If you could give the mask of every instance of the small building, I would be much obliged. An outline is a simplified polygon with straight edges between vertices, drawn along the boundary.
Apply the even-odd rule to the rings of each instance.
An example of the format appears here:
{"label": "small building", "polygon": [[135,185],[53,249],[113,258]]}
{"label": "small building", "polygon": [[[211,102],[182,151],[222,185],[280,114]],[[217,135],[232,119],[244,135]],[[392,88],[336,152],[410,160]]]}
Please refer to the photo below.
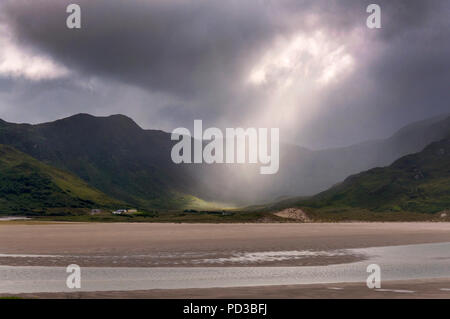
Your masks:
{"label": "small building", "polygon": [[127,210],[125,209],[118,209],[120,210],[113,211],[112,214],[115,215],[121,215],[127,213]]}

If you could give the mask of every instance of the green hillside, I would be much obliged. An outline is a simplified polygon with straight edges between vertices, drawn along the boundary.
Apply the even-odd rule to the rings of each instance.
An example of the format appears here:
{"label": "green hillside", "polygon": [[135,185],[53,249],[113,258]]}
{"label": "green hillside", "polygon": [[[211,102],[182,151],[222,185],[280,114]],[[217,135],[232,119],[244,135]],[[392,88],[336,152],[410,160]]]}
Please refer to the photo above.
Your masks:
{"label": "green hillside", "polygon": [[112,199],[101,192],[87,185],[84,181],[73,175],[45,164],[17,150],[10,146],[0,145],[0,213],[10,214],[19,213],[36,213],[34,214],[51,213],[55,214],[73,212],[77,210],[85,208],[104,207],[113,207],[122,206],[123,203]]}
{"label": "green hillside", "polygon": [[115,115],[107,117],[96,117],[85,114],[79,114],[74,116],[53,122],[35,125],[8,123],[0,120],[0,144],[10,145],[19,150],[39,160],[52,166],[74,174],[91,186],[112,197],[128,203],[136,207],[145,209],[162,208],[181,208],[195,206],[201,201],[197,198],[195,189],[196,185],[187,174],[185,167],[173,164],[170,157],[172,142],[168,133],[154,130],[143,130],[131,119],[122,115]]}
{"label": "green hillside", "polygon": [[[142,210],[212,209],[268,202],[280,197],[287,198],[298,194],[302,196],[316,194],[355,173],[375,167],[388,165],[402,156],[422,150],[425,146],[450,134],[450,119],[448,115],[412,124],[402,129],[390,139],[373,141],[348,147],[317,151],[313,151],[296,146],[281,144],[280,149],[280,172],[275,175],[260,175],[258,165],[231,165],[215,164],[177,165],[172,162],[170,155],[173,144],[170,134],[162,131],[142,129],[131,119],[123,115],[114,115],[106,117],[97,117],[86,114],[79,114],[52,122],[34,125],[10,123],[0,120],[0,144],[8,145],[44,163],[77,176],[88,185],[112,198],[122,201]],[[351,203],[336,203],[345,206]]]}
{"label": "green hillside", "polygon": [[421,152],[403,157],[396,161],[390,166],[382,168],[376,168],[349,177],[343,182],[322,193],[311,198],[295,201],[290,200],[289,204],[322,211],[337,212],[350,211],[355,208],[375,212],[402,212],[435,213],[450,209],[450,137],[441,141],[433,143],[427,147]]}

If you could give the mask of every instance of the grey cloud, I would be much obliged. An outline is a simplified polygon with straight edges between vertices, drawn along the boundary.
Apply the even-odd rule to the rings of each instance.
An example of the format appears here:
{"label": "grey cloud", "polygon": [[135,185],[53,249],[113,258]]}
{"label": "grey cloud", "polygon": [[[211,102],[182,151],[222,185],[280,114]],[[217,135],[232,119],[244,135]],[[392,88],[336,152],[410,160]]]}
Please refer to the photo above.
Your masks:
{"label": "grey cloud", "polygon": [[[365,28],[366,6],[374,1],[335,0],[331,1],[294,0],[284,1],[163,1],[77,0],[83,10],[83,29],[74,31],[65,28],[65,7],[74,0],[16,0],[4,2],[2,20],[12,28],[19,42],[31,50],[44,52],[73,71],[75,80],[58,80],[45,83],[23,84],[11,100],[26,107],[15,109],[14,117],[30,117],[30,105],[41,111],[36,117],[53,119],[58,116],[83,111],[94,113],[120,113],[118,104],[127,98],[127,107],[121,112],[136,118],[143,126],[168,129],[192,124],[194,118],[202,118],[209,122],[233,123],[237,126],[258,112],[259,103],[270,94],[264,88],[251,90],[241,87],[241,76],[248,72],[252,63],[278,35],[287,36],[300,30],[312,33],[317,27],[324,28],[338,40],[344,40],[354,30],[361,30],[371,47],[353,47],[360,68],[344,81],[324,92],[319,106],[320,112],[311,122],[297,131],[291,139],[301,144],[319,147],[346,144],[369,138],[387,135],[398,127],[411,121],[448,111],[449,94],[446,85],[449,81],[449,1],[376,1],[381,5],[383,29],[369,30]],[[93,93],[75,86],[74,82],[91,77],[102,79],[106,84]],[[318,16],[317,22],[308,23],[310,15]],[[139,87],[135,91],[127,86]],[[0,87],[8,87],[0,82]]]}
{"label": "grey cloud", "polygon": [[69,30],[65,26],[65,17],[64,8],[71,1],[52,1],[36,0],[31,4],[18,1],[11,2],[6,8],[9,18],[19,38],[24,42],[50,53],[55,59],[84,73],[116,78],[123,82],[138,85],[151,90],[158,90],[183,95],[194,95],[218,83],[229,82],[225,89],[232,85],[235,74],[241,72],[239,68],[243,59],[273,32],[270,22],[266,17],[268,13],[263,7],[259,9],[249,4],[200,1],[147,1],[129,1],[109,0],[92,1],[82,0],[78,2],[82,8],[83,18],[83,28],[78,31]]}

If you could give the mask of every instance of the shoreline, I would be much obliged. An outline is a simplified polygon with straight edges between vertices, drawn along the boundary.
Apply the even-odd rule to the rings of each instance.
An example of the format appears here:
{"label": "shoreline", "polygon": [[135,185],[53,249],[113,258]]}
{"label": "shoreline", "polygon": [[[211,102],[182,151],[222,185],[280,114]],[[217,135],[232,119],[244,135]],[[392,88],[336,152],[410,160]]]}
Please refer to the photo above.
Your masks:
{"label": "shoreline", "polygon": [[405,221],[397,220],[392,221],[388,220],[384,221],[380,220],[373,221],[369,220],[356,220],[334,221],[305,221],[289,219],[278,221],[256,221],[244,222],[240,221],[232,222],[200,222],[196,221],[192,222],[186,221],[150,222],[152,221],[146,222],[138,221],[134,222],[124,221],[72,221],[40,219],[29,217],[31,218],[9,219],[0,219],[0,226],[11,225],[40,225],[53,224],[74,225],[78,224],[85,225],[217,225],[215,226],[222,225],[234,226],[245,225],[336,225],[371,224],[419,224],[423,223],[428,224],[450,224],[450,221],[446,220],[440,220],[436,219],[430,220],[403,220]]}
{"label": "shoreline", "polygon": [[46,293],[2,294],[0,297],[13,297],[29,299],[262,299],[315,299],[319,298],[348,299],[417,299],[427,298],[450,299],[450,278],[443,278],[439,279],[429,278],[429,279],[390,281],[382,282],[381,289],[369,289],[363,282],[352,283],[309,284],[299,285],[260,286],[246,287],[222,288],[167,289],[142,290],[130,291],[104,291],[90,292]]}

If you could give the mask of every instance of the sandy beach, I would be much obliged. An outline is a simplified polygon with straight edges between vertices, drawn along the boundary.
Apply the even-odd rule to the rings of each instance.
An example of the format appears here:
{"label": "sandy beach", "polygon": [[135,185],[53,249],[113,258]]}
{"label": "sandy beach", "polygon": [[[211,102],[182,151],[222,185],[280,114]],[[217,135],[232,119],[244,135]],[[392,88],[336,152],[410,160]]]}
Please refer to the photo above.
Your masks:
{"label": "sandy beach", "polygon": [[[329,265],[344,270],[351,266],[357,268],[364,277],[364,254],[358,253],[358,249],[371,249],[376,255],[388,253],[389,249],[383,247],[402,247],[399,252],[407,251],[414,263],[415,249],[428,252],[429,248],[417,248],[413,245],[450,243],[450,223],[401,223],[269,224],[149,224],[113,223],[109,224],[89,223],[47,223],[16,221],[0,223],[0,266],[26,267],[31,266],[64,267],[74,262],[82,267],[100,268],[92,276],[103,275],[101,267],[112,269],[136,269],[137,274],[153,267],[164,275],[163,267],[179,268],[182,275],[185,269],[200,267],[200,272],[187,272],[193,278],[201,278],[203,270],[209,267],[270,267],[290,272],[289,267],[302,267],[311,268]],[[381,291],[369,290],[364,283],[341,282],[330,284],[291,284],[277,285],[280,281],[272,281],[270,286],[251,286],[214,288],[160,289],[129,289],[123,290],[117,285],[113,291],[56,292],[40,293],[36,291],[19,295],[25,297],[60,298],[278,298],[406,298],[450,298],[450,279],[445,276],[446,261],[440,258],[439,278],[425,277],[408,281],[390,280],[384,282]],[[433,246],[435,256],[445,256],[446,246]],[[390,267],[395,272],[397,267],[394,259]],[[211,274],[209,280],[215,280],[214,269]],[[113,276],[111,270],[107,270],[106,277]],[[430,262],[424,256],[419,262]],[[381,249],[378,253],[376,247]]]}
{"label": "sandy beach", "polygon": [[[361,260],[361,256],[338,253],[341,249],[439,242],[450,241],[450,223],[359,223],[325,224],[142,224],[120,223],[109,224],[89,223],[36,223],[4,222],[0,224],[0,265],[29,266],[62,266],[72,263],[92,267],[105,267],[224,266],[306,266],[345,263]],[[315,251],[307,258],[261,258],[257,260],[229,258],[245,253],[274,251]],[[329,251],[336,252],[329,255]]]}
{"label": "sandy beach", "polygon": [[[26,256],[13,258],[16,265],[34,263],[37,258],[25,258],[29,254],[35,255],[82,256],[88,266],[106,266],[109,260],[90,261],[89,256],[103,256],[108,257],[156,256],[160,261],[159,266],[173,266],[181,259],[185,261],[184,266],[189,265],[189,260],[204,255],[219,258],[242,252],[295,251],[325,251],[354,248],[416,244],[442,242],[450,242],[450,223],[359,223],[307,224],[143,224],[121,223],[102,224],[98,223],[51,223],[3,222],[0,226],[0,264],[5,265],[14,262],[5,255],[12,254]],[[315,260],[312,264],[347,262],[354,257],[341,255],[334,258],[318,258],[311,256],[310,260]],[[107,266],[136,266],[137,259],[129,258],[121,258],[122,262]],[[145,264],[152,265],[151,259],[138,262],[139,267]],[[43,266],[48,258],[43,257],[39,261]]]}

